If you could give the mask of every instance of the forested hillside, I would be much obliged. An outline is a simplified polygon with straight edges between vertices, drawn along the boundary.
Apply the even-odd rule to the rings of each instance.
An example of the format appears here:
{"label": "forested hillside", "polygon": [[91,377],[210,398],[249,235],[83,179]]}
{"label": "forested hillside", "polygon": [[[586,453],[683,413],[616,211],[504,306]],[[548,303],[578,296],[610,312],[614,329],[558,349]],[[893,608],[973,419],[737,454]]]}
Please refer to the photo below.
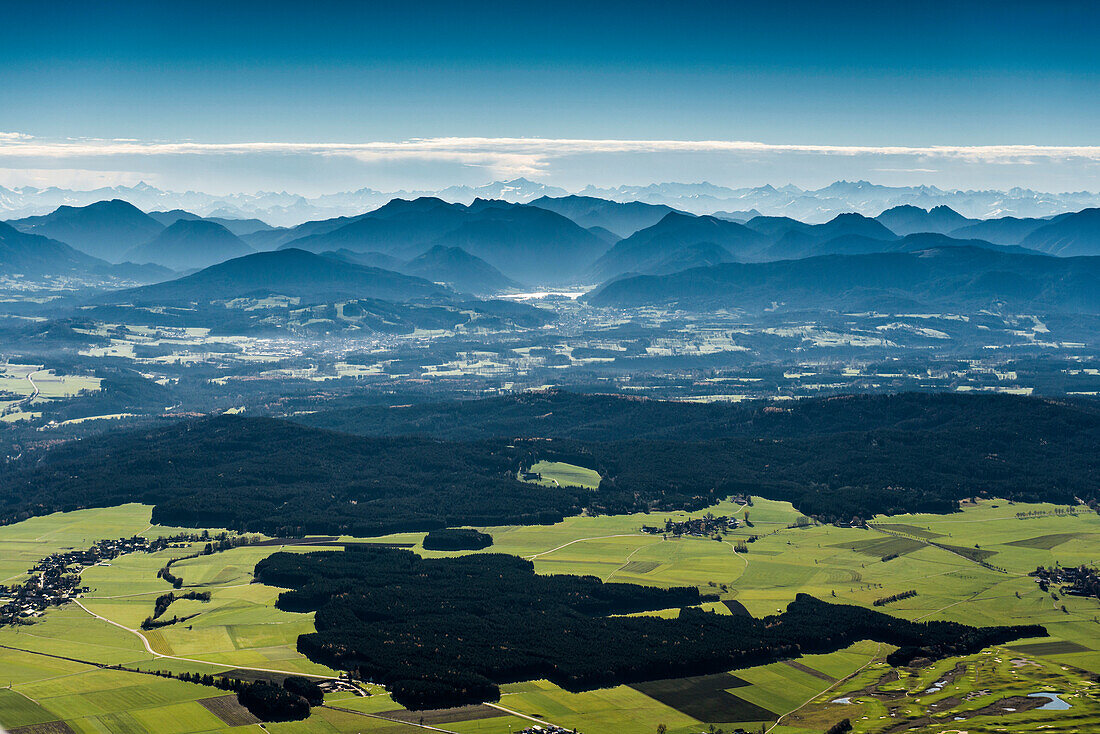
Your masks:
{"label": "forested hillside", "polygon": [[153,522],[194,527],[222,527],[276,534],[345,534],[365,536],[454,525],[531,524],[555,521],[579,511],[583,503],[574,490],[540,487],[516,481],[512,470],[517,460],[499,445],[452,443],[413,438],[363,438],[303,427],[278,420],[224,416],[209,419],[184,421],[163,428],[115,433],[77,442],[47,453],[42,461],[23,468],[9,468],[0,479],[0,513],[5,523],[56,511],[139,502],[154,504]]}
{"label": "forested hillside", "polygon": [[1079,431],[1094,431],[1100,424],[1100,408],[1094,402],[1027,398],[1007,395],[968,395],[945,393],[918,393],[843,395],[783,405],[766,401],[743,403],[694,403],[647,399],[617,394],[582,394],[557,389],[476,400],[460,400],[395,407],[383,406],[350,407],[318,411],[293,417],[294,421],[316,427],[364,435],[426,435],[445,440],[473,440],[496,437],[569,438],[590,441],[706,439],[746,436],[779,438],[892,428],[899,430],[998,430],[1070,435]]}
{"label": "forested hillside", "polygon": [[[908,395],[850,397],[806,402],[787,409],[772,405],[710,406],[557,393],[403,408],[368,409],[305,418],[392,436],[356,436],[272,419],[223,416],[92,438],[13,463],[0,474],[0,509],[6,522],[56,511],[137,501],[155,504],[154,520],[165,524],[231,528],[272,533],[376,534],[459,525],[529,524],[555,521],[584,509],[601,514],[703,508],[735,492],[790,501],[803,512],[831,521],[906,511],[951,512],[962,498],[977,496],[1066,503],[1100,500],[1100,413],[1090,405],[997,396]],[[558,460],[596,469],[603,478],[597,490],[534,486],[516,480],[516,471],[541,459]]]}

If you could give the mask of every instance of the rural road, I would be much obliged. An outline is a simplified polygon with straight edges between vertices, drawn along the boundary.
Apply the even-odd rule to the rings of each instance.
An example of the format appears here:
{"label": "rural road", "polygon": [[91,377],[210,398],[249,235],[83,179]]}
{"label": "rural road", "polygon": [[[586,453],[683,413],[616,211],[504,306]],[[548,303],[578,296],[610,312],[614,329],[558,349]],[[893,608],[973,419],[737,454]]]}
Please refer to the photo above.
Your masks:
{"label": "rural road", "polygon": [[138,630],[127,627],[117,622],[93,612],[82,604],[80,600],[73,600],[80,608],[95,618],[135,635],[141,640],[146,651],[154,657],[228,668],[300,676],[317,679],[330,680],[338,680],[338,677],[303,673],[296,671],[291,671],[275,669],[254,667],[182,657],[160,653],[152,648],[147,638]]}
{"label": "rural road", "polygon": [[808,705],[827,692],[836,688],[841,684],[852,679],[877,660],[880,653],[881,653],[882,643],[877,643],[876,651],[868,661],[850,674],[836,681],[795,708],[782,715],[769,727],[765,730],[765,734],[778,726],[783,719]]}
{"label": "rural road", "polygon": [[27,379],[30,384],[32,388],[32,392],[31,396],[26,399],[26,403],[32,401],[40,395],[40,391],[38,387],[33,380],[33,375],[42,370],[35,370],[37,371],[28,374]]}
{"label": "rural road", "polygon": [[33,375],[45,370],[35,370],[34,372],[30,373],[25,377],[30,384],[32,389],[31,395],[19,401],[18,404],[21,407],[25,405],[29,405],[32,401],[40,395],[40,391],[33,379]]}
{"label": "rural road", "polygon": [[486,705],[512,715],[535,722],[541,725],[548,726],[554,726],[549,722],[539,719],[502,706],[494,703],[489,703]]}
{"label": "rural road", "polygon": [[576,539],[546,551],[523,557],[527,560],[533,560],[537,558],[557,551],[576,543],[595,540],[622,537],[648,537],[639,533],[627,533],[625,534],[619,534],[584,538]]}
{"label": "rural road", "polygon": [[663,542],[662,540],[657,540],[653,543],[648,543],[640,546],[630,553],[625,560],[624,563],[612,571],[607,577],[602,580],[606,583],[618,572],[622,570],[628,566],[633,558],[633,556],[642,550],[658,543]]}

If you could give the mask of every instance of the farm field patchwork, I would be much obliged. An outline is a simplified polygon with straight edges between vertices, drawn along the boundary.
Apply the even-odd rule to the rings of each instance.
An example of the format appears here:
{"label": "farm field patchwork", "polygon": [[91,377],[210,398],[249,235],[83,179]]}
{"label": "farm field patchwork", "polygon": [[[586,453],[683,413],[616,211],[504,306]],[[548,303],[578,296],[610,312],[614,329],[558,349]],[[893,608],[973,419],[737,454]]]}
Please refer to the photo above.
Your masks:
{"label": "farm field patchwork", "polygon": [[[894,680],[883,660],[891,647],[863,641],[843,651],[732,672],[735,685],[719,687],[726,679],[641,684],[571,694],[543,680],[503,686],[498,715],[433,715],[443,731],[502,733],[542,720],[591,734],[653,731],[660,723],[676,734],[705,731],[708,724],[757,730],[763,724],[777,734],[820,732],[847,716],[858,732],[882,732],[923,715],[928,703],[936,703],[935,726],[955,720],[967,731],[1024,731],[1056,720],[1051,710],[998,704],[1002,699],[1049,691],[1064,693],[1077,721],[1100,723],[1095,697],[1087,695],[1100,671],[1100,602],[1080,597],[1053,599],[1026,575],[1038,565],[1100,564],[1100,517],[1084,509],[985,501],[952,515],[906,515],[875,519],[870,530],[801,524],[791,505],[756,498],[750,507],[727,501],[706,511],[750,521],[720,539],[642,534],[642,525],[703,515],[687,513],[569,518],[555,525],[483,528],[495,537],[492,551],[529,557],[539,573],[589,573],[602,579],[661,586],[694,585],[722,599],[705,607],[720,614],[743,608],[757,617],[777,612],[802,591],[832,602],[870,606],[875,600],[913,589],[917,595],[888,604],[884,611],[913,620],[948,619],[975,625],[1040,623],[1052,636],[945,661]],[[297,635],[313,630],[312,615],[283,612],[272,606],[280,590],[251,582],[254,563],[277,550],[317,550],[318,545],[249,545],[176,563],[171,567],[189,589],[211,591],[211,602],[176,601],[167,615],[197,615],[185,623],[139,633],[155,597],[171,589],[156,573],[169,558],[194,552],[180,548],[124,556],[83,572],[89,592],[76,604],[51,609],[34,625],[0,630],[0,718],[6,729],[63,721],[73,730],[162,731],[155,722],[169,715],[177,732],[227,731],[236,718],[200,702],[219,693],[203,686],[81,663],[121,664],[145,670],[336,675],[295,651]],[[0,529],[0,568],[16,582],[35,560],[63,548],[88,546],[98,538],[173,533],[177,530],[149,526],[149,507],[128,506],[40,517]],[[335,693],[304,722],[266,725],[276,732],[422,732],[418,717],[392,715],[399,707],[378,687],[371,697]],[[423,534],[409,533],[371,540],[418,544]],[[952,549],[983,550],[988,566]],[[951,678],[940,692],[924,693],[945,677]],[[677,697],[676,688],[710,693]]]}

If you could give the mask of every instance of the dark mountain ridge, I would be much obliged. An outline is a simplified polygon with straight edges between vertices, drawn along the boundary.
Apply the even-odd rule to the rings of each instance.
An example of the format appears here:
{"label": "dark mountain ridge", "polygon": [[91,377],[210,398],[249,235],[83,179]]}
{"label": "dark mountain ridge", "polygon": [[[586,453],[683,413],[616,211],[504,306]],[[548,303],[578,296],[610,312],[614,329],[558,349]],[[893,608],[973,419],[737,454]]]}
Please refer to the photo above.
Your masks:
{"label": "dark mountain ridge", "polygon": [[374,251],[406,259],[420,254],[427,244],[462,223],[465,207],[459,204],[451,204],[431,196],[413,200],[395,199],[375,210],[341,222],[331,220],[320,227],[322,231],[303,236],[280,246],[284,248],[290,247],[315,252],[343,249],[361,252]]}
{"label": "dark mountain ridge", "polygon": [[317,252],[344,249],[359,252],[374,251],[403,259],[415,258],[434,246],[457,247],[487,262],[510,278],[531,283],[567,282],[577,277],[607,246],[601,239],[566,217],[538,207],[479,199],[466,206],[428,197],[411,200],[399,199],[328,232],[307,236],[285,245]]}
{"label": "dark mountain ridge", "polygon": [[10,225],[24,232],[42,235],[65,243],[95,257],[112,262],[121,262],[130,248],[149,241],[164,229],[163,225],[126,201],[116,199],[97,202],[83,207],[61,206],[50,214],[10,221]]}
{"label": "dark mountain ridge", "polygon": [[625,238],[640,230],[656,224],[667,214],[676,210],[666,205],[658,205],[641,202],[618,202],[587,196],[570,195],[554,198],[544,196],[530,202],[531,206],[537,207],[553,211],[570,219],[582,227],[589,229],[600,226],[620,238]]}
{"label": "dark mountain ridge", "polygon": [[1100,255],[1100,208],[1091,208],[1058,217],[1031,232],[1020,242],[1021,246],[1062,257],[1085,256]]}
{"label": "dark mountain ridge", "polygon": [[977,220],[967,218],[945,205],[939,205],[927,210],[913,205],[899,205],[883,211],[876,219],[894,233],[901,236],[917,233],[932,233],[947,234],[962,227],[977,223]]}
{"label": "dark mountain ridge", "polygon": [[667,276],[639,276],[612,281],[582,298],[593,305],[622,307],[660,305],[688,309],[740,308],[753,311],[780,306],[786,309],[886,310],[917,307],[964,310],[988,308],[1046,312],[1100,313],[1100,290],[1095,285],[1100,274],[1100,258],[1062,258],[1001,252],[981,247],[951,246],[914,251],[845,255],[831,255],[763,263],[733,263],[689,270]]}
{"label": "dark mountain ridge", "polygon": [[255,251],[222,225],[212,221],[201,219],[184,219],[180,218],[167,227],[153,239],[128,251],[125,257],[130,261],[142,263],[153,263],[179,271],[205,267],[254,252]]}
{"label": "dark mountain ridge", "polygon": [[86,278],[117,278],[130,281],[147,282],[164,277],[170,272],[160,267],[138,266],[131,263],[113,264],[80,251],[64,243],[39,235],[22,232],[0,221],[0,267],[6,275],[19,275],[32,279],[62,276]]}
{"label": "dark mountain ridge", "polygon": [[226,217],[210,216],[204,217],[182,209],[175,209],[168,211],[148,211],[150,217],[167,227],[182,219],[189,220],[201,220],[218,223],[238,237],[262,231],[274,230],[275,228],[256,218],[238,219]]}
{"label": "dark mountain ridge", "polygon": [[106,294],[96,300],[116,303],[169,304],[218,301],[244,297],[262,297],[270,294],[299,298],[306,302],[329,302],[342,299],[371,298],[399,302],[422,298],[450,298],[454,292],[426,280],[387,270],[360,265],[295,249],[247,255],[223,262],[182,278],[153,285]]}
{"label": "dark mountain ridge", "polygon": [[591,278],[602,281],[628,273],[640,273],[649,271],[685,250],[705,243],[728,253],[729,259],[740,259],[751,256],[769,244],[766,237],[742,224],[707,216],[699,217],[672,211],[654,225],[617,242],[594,263],[590,271]]}
{"label": "dark mountain ridge", "polygon": [[876,220],[852,213],[839,215],[828,222],[817,225],[802,225],[785,230],[775,230],[773,237],[782,232],[771,246],[753,256],[750,260],[759,261],[790,259],[807,257],[822,243],[844,237],[854,237],[886,243],[896,238],[895,234]]}
{"label": "dark mountain ridge", "polygon": [[475,294],[490,294],[521,287],[520,283],[509,278],[484,260],[472,255],[461,248],[436,245],[421,255],[396,268],[401,272],[436,282],[444,283],[458,291]]}

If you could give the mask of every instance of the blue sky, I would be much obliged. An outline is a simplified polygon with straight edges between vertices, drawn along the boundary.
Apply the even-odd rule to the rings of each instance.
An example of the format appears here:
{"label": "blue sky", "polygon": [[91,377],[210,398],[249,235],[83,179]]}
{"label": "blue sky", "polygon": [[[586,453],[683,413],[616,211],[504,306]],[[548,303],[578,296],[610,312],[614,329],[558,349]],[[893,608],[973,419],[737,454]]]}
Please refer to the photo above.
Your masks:
{"label": "blue sky", "polygon": [[[739,3],[733,2],[623,3],[183,3],[61,2],[5,8],[0,31],[0,134],[0,184],[150,179],[161,186],[227,191],[272,188],[315,192],[354,188],[434,187],[521,174],[565,186],[703,179],[730,185],[791,182],[812,186],[842,177],[966,187],[1023,185],[1058,190],[1100,188],[1100,139],[1099,4],[1084,1],[1059,3]],[[451,138],[452,144],[371,152],[286,146],[290,144],[397,144]],[[571,141],[651,141],[650,146],[548,145],[543,156],[504,141],[519,138]],[[764,143],[752,150],[671,145],[685,140]],[[1045,146],[1041,155],[981,154],[986,146]],[[265,149],[149,147],[189,142],[209,145],[264,143]]]}

